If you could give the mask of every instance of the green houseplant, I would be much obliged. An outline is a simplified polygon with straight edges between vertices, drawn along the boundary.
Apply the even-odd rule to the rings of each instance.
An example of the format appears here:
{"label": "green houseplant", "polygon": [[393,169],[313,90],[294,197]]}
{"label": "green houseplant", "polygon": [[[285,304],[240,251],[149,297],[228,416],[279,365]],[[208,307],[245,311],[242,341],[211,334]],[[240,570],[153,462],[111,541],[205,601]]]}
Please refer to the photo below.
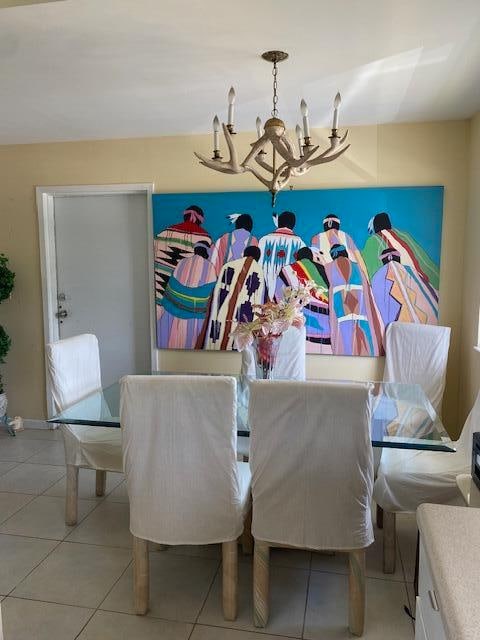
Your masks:
{"label": "green houseplant", "polygon": [[[10,297],[14,286],[15,274],[10,269],[8,265],[8,259],[4,254],[0,254],[0,303]],[[0,365],[4,364],[6,356],[11,346],[11,340],[4,327],[0,325]],[[3,385],[3,380],[0,373],[0,421],[6,421],[7,400]]]}

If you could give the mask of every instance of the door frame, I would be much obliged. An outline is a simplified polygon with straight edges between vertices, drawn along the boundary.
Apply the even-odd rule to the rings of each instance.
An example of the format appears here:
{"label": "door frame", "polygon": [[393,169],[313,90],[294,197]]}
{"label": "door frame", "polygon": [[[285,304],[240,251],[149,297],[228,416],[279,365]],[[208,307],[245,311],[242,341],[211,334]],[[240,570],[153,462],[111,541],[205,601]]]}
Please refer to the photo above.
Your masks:
{"label": "door frame", "polygon": [[[156,365],[156,350],[155,327],[156,323],[154,286],[153,239],[153,227],[152,196],[154,189],[154,183],[132,183],[124,184],[57,186],[36,186],[36,198],[39,227],[39,236],[44,335],[44,345],[59,339],[58,322],[55,315],[57,311],[57,281],[56,252],[54,226],[54,198],[78,196],[119,195],[144,194],[147,200],[146,214],[147,218],[147,246],[149,285],[150,358],[152,371]],[[46,396],[48,417],[55,415],[55,411],[49,378],[47,361],[44,356],[46,376]]]}

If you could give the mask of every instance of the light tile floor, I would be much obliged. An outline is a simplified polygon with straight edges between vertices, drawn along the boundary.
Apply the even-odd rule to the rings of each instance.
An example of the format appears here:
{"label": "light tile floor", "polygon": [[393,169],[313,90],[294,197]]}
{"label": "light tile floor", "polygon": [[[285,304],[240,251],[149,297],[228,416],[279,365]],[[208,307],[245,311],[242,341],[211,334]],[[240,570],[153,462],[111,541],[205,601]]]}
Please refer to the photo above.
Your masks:
{"label": "light tile floor", "polygon": [[[86,469],[80,472],[79,524],[68,528],[64,522],[65,471],[62,456],[61,434],[55,431],[28,430],[13,438],[0,432],[0,598],[5,640],[254,640],[280,640],[285,637],[324,640],[350,638],[347,628],[347,567],[344,556],[275,549],[272,553],[271,590],[271,613],[268,627],[261,632],[252,625],[251,558],[239,555],[239,615],[235,622],[224,622],[221,609],[220,549],[216,546],[177,547],[151,553],[151,606],[147,616],[139,617],[132,614],[131,539],[128,527],[128,499],[122,474],[108,473],[105,498],[95,497],[95,473]],[[382,533],[376,531],[377,538],[367,555],[367,617],[364,638],[368,640],[412,640],[413,625],[404,611],[404,605],[412,605],[416,534],[415,519],[406,515],[398,517],[398,560],[396,573],[390,577],[382,574]]]}

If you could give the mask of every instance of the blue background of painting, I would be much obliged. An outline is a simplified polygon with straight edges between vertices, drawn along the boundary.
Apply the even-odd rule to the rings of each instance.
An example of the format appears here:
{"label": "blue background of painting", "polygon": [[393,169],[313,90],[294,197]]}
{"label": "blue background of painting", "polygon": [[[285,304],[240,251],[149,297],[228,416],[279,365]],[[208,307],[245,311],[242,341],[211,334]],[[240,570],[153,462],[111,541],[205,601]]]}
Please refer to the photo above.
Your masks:
{"label": "blue background of painting", "polygon": [[155,235],[170,225],[181,222],[183,210],[193,204],[201,207],[205,214],[204,227],[214,240],[233,227],[226,217],[230,213],[249,213],[254,220],[253,234],[258,238],[274,230],[272,214],[288,210],[295,212],[297,221],[295,231],[309,245],[312,236],[323,230],[322,220],[326,214],[333,213],[340,217],[341,228],[352,236],[358,248],[362,250],[368,237],[367,226],[372,216],[383,211],[389,213],[393,227],[410,233],[436,263],[440,265],[444,188],[440,186],[425,187],[380,187],[287,191],[279,193],[275,208],[272,212],[270,195],[267,191],[164,194],[153,194],[153,223]]}

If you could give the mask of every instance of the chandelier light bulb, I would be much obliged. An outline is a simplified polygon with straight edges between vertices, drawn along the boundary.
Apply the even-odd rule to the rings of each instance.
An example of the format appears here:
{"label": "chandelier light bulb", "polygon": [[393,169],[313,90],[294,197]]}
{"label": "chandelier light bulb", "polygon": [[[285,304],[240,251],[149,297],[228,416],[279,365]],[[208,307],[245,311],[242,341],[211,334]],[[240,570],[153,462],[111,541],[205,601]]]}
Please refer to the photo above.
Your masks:
{"label": "chandelier light bulb", "polygon": [[258,138],[261,138],[262,136],[261,126],[262,128],[262,122],[259,116],[256,119],[256,127]]}
{"label": "chandelier light bulb", "polygon": [[[304,99],[302,99],[300,105],[300,109],[303,117],[303,121],[304,137],[306,138],[310,138],[310,134],[308,114],[308,108],[307,104]],[[305,144],[308,144],[308,140],[306,140]]]}
{"label": "chandelier light bulb", "polygon": [[220,123],[219,119],[217,115],[213,118],[213,145],[214,151],[219,149],[219,139]]}
{"label": "chandelier light bulb", "polygon": [[334,100],[334,109],[333,118],[332,129],[334,130],[338,129],[338,119],[339,109],[341,101],[341,96],[339,92],[337,92],[337,93]]}
{"label": "chandelier light bulb", "polygon": [[228,126],[229,124],[232,128],[233,127],[234,121],[234,106],[236,94],[232,85],[228,93]]}
{"label": "chandelier light bulb", "polygon": [[302,140],[303,136],[301,127],[297,124],[295,128],[295,131],[298,143],[299,151],[300,156],[303,156],[303,149]]}

